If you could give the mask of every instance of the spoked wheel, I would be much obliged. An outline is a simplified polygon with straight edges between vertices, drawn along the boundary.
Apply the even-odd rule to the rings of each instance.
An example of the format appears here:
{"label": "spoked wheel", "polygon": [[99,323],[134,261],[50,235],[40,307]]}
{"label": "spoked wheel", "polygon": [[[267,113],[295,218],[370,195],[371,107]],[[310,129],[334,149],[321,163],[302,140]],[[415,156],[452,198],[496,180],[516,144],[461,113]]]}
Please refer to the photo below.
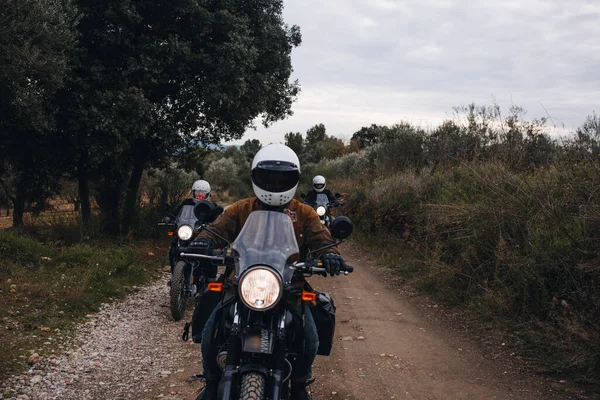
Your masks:
{"label": "spoked wheel", "polygon": [[264,376],[261,373],[250,372],[243,375],[242,380],[240,396],[240,400],[265,400],[265,386],[266,384]]}
{"label": "spoked wheel", "polygon": [[175,266],[170,290],[170,307],[172,316],[175,321],[181,320],[184,316],[185,310],[187,305],[188,293],[186,289],[185,274],[185,268],[187,264],[180,260]]}

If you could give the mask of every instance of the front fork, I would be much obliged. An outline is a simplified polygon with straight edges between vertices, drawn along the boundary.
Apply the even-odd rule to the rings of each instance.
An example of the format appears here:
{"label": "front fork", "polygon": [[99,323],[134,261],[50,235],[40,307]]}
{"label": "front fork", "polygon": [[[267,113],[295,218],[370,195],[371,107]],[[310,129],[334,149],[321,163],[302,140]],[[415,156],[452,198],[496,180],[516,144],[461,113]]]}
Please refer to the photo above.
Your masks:
{"label": "front fork", "polygon": [[233,380],[234,376],[237,372],[241,357],[241,335],[240,313],[238,309],[238,303],[236,303],[234,307],[234,314],[233,319],[227,352],[226,364],[223,377],[224,386],[223,387],[223,400],[232,400],[233,386]]}
{"label": "front fork", "polygon": [[184,272],[184,291],[188,296],[188,298],[194,297],[197,293],[197,286],[194,282],[194,273],[195,267],[192,263],[188,262],[186,268]]}
{"label": "front fork", "polygon": [[275,347],[275,352],[276,356],[275,361],[275,368],[272,374],[273,380],[272,390],[273,388],[271,399],[280,400],[281,388],[283,381],[283,377],[286,366],[285,355],[285,341],[286,337],[285,333],[286,319],[286,313],[285,309],[280,318],[278,326]]}
{"label": "front fork", "polygon": [[[241,330],[240,315],[237,302],[234,307],[234,314],[227,352],[227,358],[223,378],[223,400],[233,400],[233,387],[234,377],[239,371],[239,366],[241,359]],[[276,341],[274,348],[275,350],[275,368],[271,371],[272,383],[272,394],[270,398],[274,400],[279,400],[281,395],[281,388],[286,367],[285,355],[286,323],[286,312],[284,311],[279,320],[277,328]]]}

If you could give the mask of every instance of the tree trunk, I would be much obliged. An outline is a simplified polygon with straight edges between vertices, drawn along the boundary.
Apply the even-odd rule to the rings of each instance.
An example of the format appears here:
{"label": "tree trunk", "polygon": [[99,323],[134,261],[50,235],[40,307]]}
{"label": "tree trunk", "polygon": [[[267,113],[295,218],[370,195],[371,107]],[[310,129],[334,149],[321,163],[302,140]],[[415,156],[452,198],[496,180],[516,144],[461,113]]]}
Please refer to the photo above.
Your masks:
{"label": "tree trunk", "polygon": [[123,185],[123,177],[119,168],[114,166],[109,160],[99,166],[103,172],[102,179],[99,184],[99,191],[96,197],[100,210],[100,217],[103,232],[116,235],[120,234],[120,227],[119,208],[121,197],[121,193]]}
{"label": "tree trunk", "polygon": [[77,161],[78,196],[80,203],[82,223],[85,226],[89,225],[91,218],[90,187],[89,189],[89,170],[88,166],[89,156],[86,145],[86,136],[83,131],[79,131],[77,138],[77,143],[80,150],[79,157]]}
{"label": "tree trunk", "polygon": [[120,234],[120,221],[119,214],[120,194],[120,190],[114,186],[113,182],[105,181],[102,188],[102,192],[98,197],[98,202],[100,206],[100,213],[102,228],[103,232],[116,235]]}
{"label": "tree trunk", "polygon": [[138,201],[138,192],[140,183],[147,160],[148,152],[148,142],[141,140],[134,142],[134,163],[127,190],[127,196],[125,202],[123,213],[123,219],[122,224],[124,233],[129,233],[136,215]]}
{"label": "tree trunk", "polygon": [[24,222],[24,215],[26,203],[28,199],[28,185],[30,185],[30,180],[31,172],[30,167],[32,163],[32,160],[25,160],[22,165],[18,166],[20,171],[15,180],[14,196],[12,198],[14,206],[13,209],[13,227],[23,226]]}
{"label": "tree trunk", "polygon": [[81,211],[82,221],[83,225],[89,225],[91,217],[91,207],[90,198],[89,181],[88,172],[84,161],[82,161],[83,155],[80,158],[78,168],[78,189],[79,199]]}
{"label": "tree trunk", "polygon": [[22,183],[18,181],[17,187],[15,191],[15,196],[13,199],[13,227],[24,226],[24,215],[26,199],[26,192],[24,187]]}

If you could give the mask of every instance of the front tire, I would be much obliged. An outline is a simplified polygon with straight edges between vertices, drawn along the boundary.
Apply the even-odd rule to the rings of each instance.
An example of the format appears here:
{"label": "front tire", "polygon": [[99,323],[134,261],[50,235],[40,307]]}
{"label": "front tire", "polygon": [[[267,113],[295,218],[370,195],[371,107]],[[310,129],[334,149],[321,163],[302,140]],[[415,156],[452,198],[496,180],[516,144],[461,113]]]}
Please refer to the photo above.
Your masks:
{"label": "front tire", "polygon": [[171,314],[174,320],[178,321],[182,319],[186,310],[188,294],[186,288],[185,270],[187,265],[184,261],[179,261],[175,266],[173,273],[170,291],[170,304]]}
{"label": "front tire", "polygon": [[240,397],[240,400],[264,400],[265,396],[265,386],[266,384],[264,376],[259,373],[251,372],[245,374],[242,378]]}

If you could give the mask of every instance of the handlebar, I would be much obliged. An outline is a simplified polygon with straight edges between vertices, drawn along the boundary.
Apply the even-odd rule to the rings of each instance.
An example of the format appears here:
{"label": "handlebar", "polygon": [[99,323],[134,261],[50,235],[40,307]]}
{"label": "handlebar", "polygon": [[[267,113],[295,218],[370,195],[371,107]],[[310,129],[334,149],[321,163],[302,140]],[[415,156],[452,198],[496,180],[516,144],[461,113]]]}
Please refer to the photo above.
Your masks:
{"label": "handlebar", "polygon": [[[319,260],[312,260],[314,261],[304,262],[295,263],[289,267],[303,273],[315,274],[327,276],[327,272],[325,268],[320,267],[321,263]],[[348,275],[348,273],[352,273],[354,271],[354,267],[350,265],[346,265],[346,268],[341,271],[340,274]]]}
{"label": "handlebar", "polygon": [[[213,250],[212,255],[202,254],[193,252],[194,248],[181,248],[180,257],[184,257],[196,259],[202,259],[223,262],[229,261],[228,258],[232,261],[234,260],[229,257],[224,257],[224,251],[220,250]],[[288,267],[301,273],[322,275],[327,276],[327,272],[326,269],[321,267],[322,263],[318,260],[311,260],[313,261],[297,262]],[[345,268],[340,273],[346,275],[354,271],[354,267],[346,264]]]}

